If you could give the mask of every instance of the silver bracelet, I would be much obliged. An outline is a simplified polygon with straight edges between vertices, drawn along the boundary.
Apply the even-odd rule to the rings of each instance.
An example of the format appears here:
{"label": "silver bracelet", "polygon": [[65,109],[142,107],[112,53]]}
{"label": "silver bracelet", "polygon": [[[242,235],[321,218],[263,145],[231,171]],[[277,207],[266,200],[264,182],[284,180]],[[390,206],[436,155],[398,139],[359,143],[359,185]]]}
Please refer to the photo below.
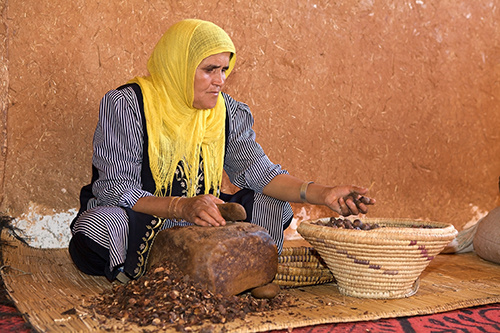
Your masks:
{"label": "silver bracelet", "polygon": [[303,203],[307,203],[306,195],[307,189],[310,183],[311,184],[315,182],[311,181],[308,181],[310,182],[305,182],[301,185],[300,192],[300,198]]}

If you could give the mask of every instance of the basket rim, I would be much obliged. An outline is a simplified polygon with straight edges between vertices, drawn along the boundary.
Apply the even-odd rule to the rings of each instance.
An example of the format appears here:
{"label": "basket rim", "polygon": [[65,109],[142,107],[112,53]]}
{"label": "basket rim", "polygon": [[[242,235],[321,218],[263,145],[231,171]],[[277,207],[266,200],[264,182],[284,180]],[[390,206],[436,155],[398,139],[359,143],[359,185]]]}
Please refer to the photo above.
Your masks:
{"label": "basket rim", "polygon": [[[383,243],[385,239],[389,240],[423,240],[427,239],[432,240],[450,240],[454,239],[458,232],[452,224],[432,221],[425,221],[406,218],[363,218],[363,222],[370,223],[377,223],[385,227],[368,230],[360,230],[352,229],[334,228],[322,225],[327,223],[331,217],[326,217],[322,218],[301,221],[296,231],[300,234],[307,240],[308,236],[326,239],[344,239],[358,243],[362,243],[365,241],[371,242],[375,241]],[[416,224],[430,225],[434,228],[427,228],[409,227]]]}
{"label": "basket rim", "polygon": [[[395,218],[373,217],[364,217],[359,219],[364,222],[375,223],[384,223],[396,225],[401,224],[421,224],[432,225],[436,228],[412,228],[415,229],[421,229],[425,230],[440,229],[448,227],[453,225],[450,223],[441,222],[437,221],[430,221],[418,219],[406,218]],[[325,222],[324,223],[329,221],[332,217],[324,217],[320,218],[305,220],[299,223]],[[339,217],[339,219],[357,219],[359,217],[354,218],[344,217]],[[352,230],[350,229],[340,229],[341,230]]]}

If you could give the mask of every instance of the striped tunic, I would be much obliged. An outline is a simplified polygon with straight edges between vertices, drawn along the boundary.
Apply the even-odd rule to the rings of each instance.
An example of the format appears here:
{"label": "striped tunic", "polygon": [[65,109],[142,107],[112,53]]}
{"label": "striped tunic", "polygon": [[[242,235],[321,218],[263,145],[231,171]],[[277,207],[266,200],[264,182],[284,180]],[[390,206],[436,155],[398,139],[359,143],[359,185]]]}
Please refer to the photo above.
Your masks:
{"label": "striped tunic", "polygon": [[[101,100],[98,123],[94,134],[92,163],[98,171],[98,179],[93,183],[92,190],[94,197],[89,200],[85,211],[75,222],[72,228],[72,233],[81,232],[110,251],[110,270],[124,263],[127,248],[128,218],[123,208],[132,208],[139,199],[153,194],[143,189],[141,175],[145,129],[136,94],[130,86],[123,89],[109,91]],[[272,163],[255,139],[255,133],[252,128],[254,121],[249,107],[245,104],[237,101],[223,93],[226,105],[228,122],[226,149],[224,168],[231,182],[240,188],[247,188],[255,191],[252,215],[252,222],[267,229],[281,251],[283,244],[283,226],[293,215],[289,204],[262,194],[264,187],[277,175],[287,173],[279,164]],[[192,224],[185,221],[167,220],[163,228]]]}

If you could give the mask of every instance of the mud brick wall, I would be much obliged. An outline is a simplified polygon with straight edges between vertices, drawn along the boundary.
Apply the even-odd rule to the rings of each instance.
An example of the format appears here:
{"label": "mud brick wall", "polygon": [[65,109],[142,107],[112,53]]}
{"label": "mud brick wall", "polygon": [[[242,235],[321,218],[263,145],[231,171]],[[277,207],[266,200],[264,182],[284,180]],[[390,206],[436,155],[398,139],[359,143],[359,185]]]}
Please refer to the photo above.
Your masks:
{"label": "mud brick wall", "polygon": [[[498,178],[500,174],[500,15],[497,2],[488,0],[380,1],[365,0],[352,2],[318,1],[236,1],[232,0],[142,1],[137,0],[111,1],[2,1],[0,5],[2,21],[0,28],[1,83],[0,90],[0,208],[4,213],[29,220],[27,225],[39,223],[28,214],[35,210],[39,217],[74,211],[77,207],[79,190],[90,179],[91,141],[97,119],[99,102],[104,93],[138,75],[146,74],[146,61],[157,40],[170,25],[183,18],[199,18],[213,21],[229,33],[237,48],[237,65],[226,86],[226,92],[249,105],[255,117],[257,138],[272,159],[298,177],[322,183],[337,184],[352,183],[367,186],[378,202],[368,215],[372,217],[412,217],[452,223],[460,229],[464,224],[498,205]],[[326,210],[294,204],[298,218],[329,214]]]}

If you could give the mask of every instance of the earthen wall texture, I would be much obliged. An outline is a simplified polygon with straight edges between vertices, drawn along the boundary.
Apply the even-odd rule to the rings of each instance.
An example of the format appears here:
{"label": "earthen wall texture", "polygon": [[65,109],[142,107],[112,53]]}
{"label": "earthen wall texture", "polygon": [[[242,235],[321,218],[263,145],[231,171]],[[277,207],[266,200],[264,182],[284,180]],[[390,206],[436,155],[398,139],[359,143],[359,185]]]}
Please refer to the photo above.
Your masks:
{"label": "earthen wall texture", "polygon": [[3,22],[0,26],[0,54],[2,59],[0,95],[0,142],[2,146],[0,168],[1,210],[13,216],[23,214],[30,202],[50,210],[77,208],[79,189],[90,180],[92,146],[91,142],[97,119],[99,102],[105,92],[122,84],[137,75],[145,75],[147,59],[156,42],[171,24],[186,18],[198,18],[213,21],[228,32],[237,47],[237,64],[226,85],[226,92],[249,105],[254,115],[257,139],[272,160],[300,178],[326,184],[358,184],[370,188],[370,195],[379,200],[369,213],[370,217],[408,217],[449,222],[459,227],[471,219],[475,209],[489,211],[498,204],[500,161],[500,2],[490,0],[342,1],[274,1],[204,0],[44,1],[27,0],[3,2],[0,6]]}

